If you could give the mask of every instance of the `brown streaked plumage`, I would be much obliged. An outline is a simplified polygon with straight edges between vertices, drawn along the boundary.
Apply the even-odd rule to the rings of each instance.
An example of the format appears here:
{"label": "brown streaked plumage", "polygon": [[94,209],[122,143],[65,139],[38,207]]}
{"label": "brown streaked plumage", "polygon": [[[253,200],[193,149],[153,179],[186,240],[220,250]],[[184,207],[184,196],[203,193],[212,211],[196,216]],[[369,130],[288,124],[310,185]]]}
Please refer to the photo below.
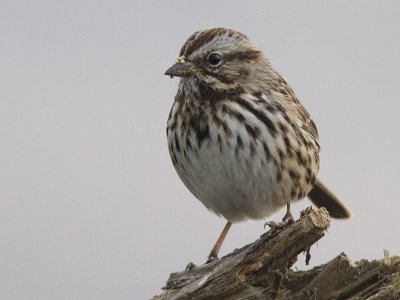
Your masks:
{"label": "brown streaked plumage", "polygon": [[209,259],[215,259],[223,240],[232,223],[248,219],[264,219],[287,204],[287,211],[282,224],[275,225],[271,223],[267,225],[279,227],[285,226],[293,220],[290,213],[290,203],[301,199],[308,195],[317,206],[325,206],[334,218],[346,218],[350,216],[350,212],[317,178],[319,166],[319,152],[318,131],[310,116],[284,78],[276,71],[260,49],[245,35],[234,30],[223,28],[208,28],[193,33],[182,47],[176,64],[166,71],[166,75],[181,77],[178,91],[168,119],[167,129],[168,145],[174,167],[185,185],[208,209],[225,218],[228,223],[210,254]]}

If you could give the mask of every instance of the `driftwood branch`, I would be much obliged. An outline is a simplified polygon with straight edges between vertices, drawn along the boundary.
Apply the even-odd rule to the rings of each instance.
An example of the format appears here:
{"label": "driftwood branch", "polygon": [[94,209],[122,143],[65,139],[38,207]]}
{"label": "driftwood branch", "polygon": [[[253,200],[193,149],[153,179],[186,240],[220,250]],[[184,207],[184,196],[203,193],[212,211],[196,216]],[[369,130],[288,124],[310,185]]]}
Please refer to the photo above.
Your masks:
{"label": "driftwood branch", "polygon": [[190,263],[184,271],[171,274],[162,293],[152,298],[153,300],[170,299],[350,299],[400,299],[400,258],[386,255],[384,260],[369,262],[365,260],[354,264],[342,253],[328,263],[314,268],[308,271],[291,271],[290,267],[297,261],[297,256],[303,252],[307,253],[305,260],[309,260],[310,247],[323,236],[329,226],[330,218],[328,212],[323,208],[316,210],[309,210],[295,223],[277,234],[266,233],[253,243],[236,250],[217,261],[199,266]]}

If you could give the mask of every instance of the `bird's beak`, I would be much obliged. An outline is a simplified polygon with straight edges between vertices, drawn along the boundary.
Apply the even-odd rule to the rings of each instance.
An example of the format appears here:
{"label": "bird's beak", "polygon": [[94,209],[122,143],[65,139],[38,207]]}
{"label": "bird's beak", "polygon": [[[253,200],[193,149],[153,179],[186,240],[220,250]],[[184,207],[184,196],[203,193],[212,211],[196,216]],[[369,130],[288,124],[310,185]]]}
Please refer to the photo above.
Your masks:
{"label": "bird's beak", "polygon": [[198,68],[193,63],[189,62],[177,62],[177,63],[171,66],[170,68],[165,71],[165,75],[169,75],[172,79],[173,76],[184,77],[193,74]]}

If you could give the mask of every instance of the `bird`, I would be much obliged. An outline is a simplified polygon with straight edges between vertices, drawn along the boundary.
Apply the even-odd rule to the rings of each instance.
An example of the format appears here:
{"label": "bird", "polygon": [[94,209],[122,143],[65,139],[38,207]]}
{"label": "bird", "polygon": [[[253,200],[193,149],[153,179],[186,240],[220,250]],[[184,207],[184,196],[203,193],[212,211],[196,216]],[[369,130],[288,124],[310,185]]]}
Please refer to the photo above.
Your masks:
{"label": "bird", "polygon": [[318,207],[325,207],[333,218],[343,219],[351,216],[351,210],[323,184],[317,177],[320,162],[319,157],[320,147],[318,130],[309,113],[297,98],[293,90],[281,74],[276,71],[263,51],[244,34],[238,31],[222,27],[208,27],[193,33],[182,46],[175,63],[165,71],[165,75],[180,77],[179,86],[168,117],[166,132],[169,152],[174,167],[179,177],[192,194],[210,211],[226,219],[227,223],[209,255],[207,262],[217,260],[220,248],[232,224],[251,219],[257,220],[267,218],[286,205],[286,213],[280,223],[269,222],[265,223],[274,228],[284,228],[294,222],[290,209],[290,204],[307,197]]}

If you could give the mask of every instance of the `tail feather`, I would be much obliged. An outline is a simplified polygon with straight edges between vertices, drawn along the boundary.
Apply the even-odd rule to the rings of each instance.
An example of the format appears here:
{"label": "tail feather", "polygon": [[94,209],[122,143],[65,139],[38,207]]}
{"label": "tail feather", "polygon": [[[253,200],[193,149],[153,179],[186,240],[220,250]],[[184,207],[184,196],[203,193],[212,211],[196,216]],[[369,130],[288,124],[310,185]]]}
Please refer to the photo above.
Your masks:
{"label": "tail feather", "polygon": [[307,196],[317,207],[325,207],[328,211],[331,217],[339,219],[351,218],[351,213],[350,209],[335,196],[322,182],[317,179],[317,180],[313,188]]}

